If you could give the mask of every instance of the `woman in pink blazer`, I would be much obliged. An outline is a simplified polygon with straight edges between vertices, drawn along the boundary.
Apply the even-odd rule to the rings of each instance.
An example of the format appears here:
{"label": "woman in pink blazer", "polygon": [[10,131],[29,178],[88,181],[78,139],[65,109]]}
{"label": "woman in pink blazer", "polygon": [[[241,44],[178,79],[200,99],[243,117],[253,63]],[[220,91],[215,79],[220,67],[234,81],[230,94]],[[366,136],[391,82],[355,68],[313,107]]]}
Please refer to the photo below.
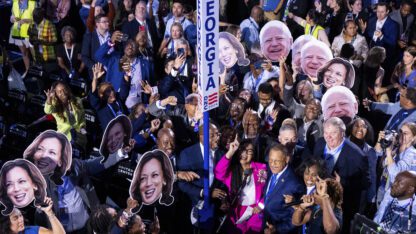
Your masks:
{"label": "woman in pink blazer", "polygon": [[[252,141],[248,140],[243,140],[240,145],[237,138],[230,144],[228,152],[220,159],[215,168],[215,177],[222,182],[228,187],[231,202],[235,199],[234,205],[231,203],[229,219],[233,225],[233,227],[229,227],[229,233],[262,233],[262,217],[249,211],[247,207],[255,208],[261,199],[263,190],[267,179],[267,173],[266,164],[253,162],[253,160],[255,153],[255,147]],[[243,221],[240,220],[239,224],[236,224],[238,220],[242,217],[247,210],[247,214],[251,214],[247,220]]]}

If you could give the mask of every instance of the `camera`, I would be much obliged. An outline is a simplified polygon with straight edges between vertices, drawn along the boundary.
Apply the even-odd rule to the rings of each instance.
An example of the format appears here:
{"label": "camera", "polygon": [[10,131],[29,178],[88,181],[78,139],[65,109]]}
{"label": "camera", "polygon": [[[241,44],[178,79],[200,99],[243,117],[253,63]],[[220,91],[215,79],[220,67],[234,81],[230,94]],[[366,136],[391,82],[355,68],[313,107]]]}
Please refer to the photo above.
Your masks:
{"label": "camera", "polygon": [[393,130],[387,130],[386,129],[384,138],[380,140],[380,144],[383,149],[385,149],[391,146],[393,142],[394,142],[397,135],[397,132]]}

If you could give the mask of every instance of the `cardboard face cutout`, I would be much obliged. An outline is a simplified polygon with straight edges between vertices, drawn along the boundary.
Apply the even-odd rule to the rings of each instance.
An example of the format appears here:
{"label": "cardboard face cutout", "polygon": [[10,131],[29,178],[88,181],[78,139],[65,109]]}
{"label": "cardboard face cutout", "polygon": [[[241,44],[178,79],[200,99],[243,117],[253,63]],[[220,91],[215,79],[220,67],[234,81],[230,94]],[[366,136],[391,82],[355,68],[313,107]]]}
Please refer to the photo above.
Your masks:
{"label": "cardboard face cutout", "polygon": [[245,56],[245,51],[243,46],[237,38],[233,35],[227,32],[219,32],[219,57],[220,73],[222,73],[225,68],[229,68],[233,67],[236,63],[240,66],[245,66],[249,65],[249,60]]}
{"label": "cardboard face cutout", "polygon": [[114,155],[124,155],[123,150],[123,148],[129,146],[129,141],[132,136],[132,125],[130,119],[125,115],[120,115],[115,118],[109,122],[105,130],[100,147],[100,154],[104,157],[101,163],[105,162],[109,156]]}
{"label": "cardboard face cutout", "polygon": [[329,47],[324,43],[318,40],[312,40],[304,45],[301,50],[301,64],[302,72],[306,75],[310,77],[316,78],[318,70],[328,61],[332,59],[333,57],[332,53]]}
{"label": "cardboard face cutout", "polygon": [[355,71],[353,65],[347,60],[340,58],[335,58],[330,60],[322,67],[318,71],[318,84],[322,83],[327,89],[331,88],[335,86],[344,86],[350,89],[353,87],[355,79]]}
{"label": "cardboard face cutout", "polygon": [[301,35],[295,40],[292,46],[292,70],[298,74],[302,72],[301,65],[301,50],[306,43],[313,40],[316,40],[313,36],[309,35]]}
{"label": "cardboard face cutout", "polygon": [[130,197],[138,202],[138,207],[132,209],[133,214],[139,212],[143,204],[150,205],[158,202],[163,205],[169,206],[173,203],[174,199],[172,195],[172,191],[174,179],[174,174],[172,164],[168,156],[162,150],[154,150],[145,153],[140,159],[136,167],[129,191]]}
{"label": "cardboard face cutout", "polygon": [[23,157],[28,160],[34,163],[39,170],[41,171],[42,175],[50,175],[55,184],[62,184],[62,178],[71,167],[72,161],[72,147],[67,137],[63,134],[53,130],[46,130],[39,135],[28,147],[24,152]]}
{"label": "cardboard face cutout", "polygon": [[286,58],[290,52],[293,41],[293,38],[287,26],[281,21],[274,20],[267,22],[261,30],[259,35],[260,39],[261,50],[264,56],[268,59],[274,62],[279,61],[282,57]]}
{"label": "cardboard face cutout", "polygon": [[338,117],[342,119],[345,123],[349,123],[355,116],[358,112],[358,104],[352,91],[346,87],[342,86],[335,86],[326,91],[322,98],[322,108],[324,120],[326,120],[332,117]]}
{"label": "cardboard face cutout", "polygon": [[19,208],[23,208],[27,206],[32,202],[35,201],[34,205],[39,205],[44,202],[46,195],[46,189],[47,185],[43,176],[37,167],[29,161],[24,159],[18,159],[6,162],[1,169],[0,174],[0,203],[6,208],[2,210],[2,215],[8,215],[12,212],[14,207]]}

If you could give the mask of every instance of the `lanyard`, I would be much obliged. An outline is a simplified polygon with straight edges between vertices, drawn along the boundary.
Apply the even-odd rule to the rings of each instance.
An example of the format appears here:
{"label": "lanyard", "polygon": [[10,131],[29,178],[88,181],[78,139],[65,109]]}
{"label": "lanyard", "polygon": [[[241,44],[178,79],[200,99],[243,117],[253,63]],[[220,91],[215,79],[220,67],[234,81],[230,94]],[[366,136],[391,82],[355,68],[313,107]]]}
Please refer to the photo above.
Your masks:
{"label": "lanyard", "polygon": [[114,117],[118,117],[117,116],[122,114],[120,106],[116,100],[115,104],[116,103],[119,109],[116,113],[115,111],[110,104],[107,104],[107,105],[110,109],[114,116]]}
{"label": "lanyard", "polygon": [[262,73],[257,77],[257,80],[254,79],[254,77],[253,72],[250,77],[251,78],[252,86],[252,94],[253,92],[255,93],[257,89],[257,87],[260,81],[262,80],[264,72],[260,72]]}
{"label": "lanyard", "polygon": [[71,51],[69,55],[68,50],[70,48],[67,48],[66,44],[64,44],[65,52],[70,64],[70,68],[72,69],[72,60],[74,48],[74,43],[71,47]]}
{"label": "lanyard", "polygon": [[259,27],[256,25],[257,24],[250,19],[252,18],[249,18],[250,23],[252,24],[257,31],[259,31]]}

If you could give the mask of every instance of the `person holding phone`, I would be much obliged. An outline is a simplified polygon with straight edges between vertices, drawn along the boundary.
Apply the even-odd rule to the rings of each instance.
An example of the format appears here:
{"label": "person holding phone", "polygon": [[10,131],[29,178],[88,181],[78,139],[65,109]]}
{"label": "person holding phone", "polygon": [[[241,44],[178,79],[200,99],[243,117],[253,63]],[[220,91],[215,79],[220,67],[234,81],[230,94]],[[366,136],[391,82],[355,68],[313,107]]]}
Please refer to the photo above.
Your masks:
{"label": "person holding phone", "polygon": [[170,30],[170,36],[165,37],[160,46],[158,53],[161,58],[167,57],[166,58],[176,55],[175,54],[175,43],[176,45],[178,39],[183,38],[184,38],[184,32],[183,28],[181,24],[177,22],[174,22]]}

